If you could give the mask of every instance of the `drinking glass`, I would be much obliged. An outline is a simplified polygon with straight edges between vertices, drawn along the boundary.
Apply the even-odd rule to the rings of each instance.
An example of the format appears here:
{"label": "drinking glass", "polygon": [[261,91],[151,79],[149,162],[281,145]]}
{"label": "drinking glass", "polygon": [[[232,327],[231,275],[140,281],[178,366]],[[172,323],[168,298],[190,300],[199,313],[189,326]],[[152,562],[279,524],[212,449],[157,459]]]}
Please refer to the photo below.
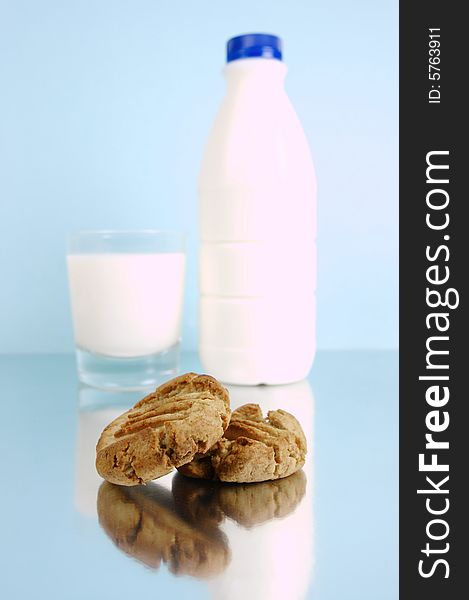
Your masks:
{"label": "drinking glass", "polygon": [[91,231],[79,232],[70,236],[67,262],[79,381],[98,388],[131,389],[148,388],[177,373],[178,369],[185,272],[185,237],[181,232],[149,231]]}

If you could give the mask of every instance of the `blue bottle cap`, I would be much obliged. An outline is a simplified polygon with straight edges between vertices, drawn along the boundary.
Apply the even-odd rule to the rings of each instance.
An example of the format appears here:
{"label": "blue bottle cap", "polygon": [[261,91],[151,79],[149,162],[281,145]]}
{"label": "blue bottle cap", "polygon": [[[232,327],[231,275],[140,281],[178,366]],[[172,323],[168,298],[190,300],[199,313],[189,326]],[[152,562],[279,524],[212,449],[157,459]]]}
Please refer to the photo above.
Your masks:
{"label": "blue bottle cap", "polygon": [[254,57],[261,57],[282,60],[282,42],[280,38],[274,35],[257,33],[247,34],[234,37],[228,40],[227,45],[227,63],[238,59]]}

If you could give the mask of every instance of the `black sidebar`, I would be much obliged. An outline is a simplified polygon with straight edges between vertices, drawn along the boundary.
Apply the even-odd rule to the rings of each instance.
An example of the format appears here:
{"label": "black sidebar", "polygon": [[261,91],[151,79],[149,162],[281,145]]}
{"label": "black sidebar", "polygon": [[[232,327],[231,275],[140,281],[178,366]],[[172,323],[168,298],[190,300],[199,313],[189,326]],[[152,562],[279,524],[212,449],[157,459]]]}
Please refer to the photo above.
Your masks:
{"label": "black sidebar", "polygon": [[469,472],[469,423],[466,417],[469,395],[464,382],[469,370],[469,331],[467,309],[467,280],[469,276],[469,195],[465,188],[469,180],[468,100],[465,95],[469,85],[469,27],[463,16],[464,2],[426,0],[400,3],[400,293],[400,598],[415,600],[451,600],[467,595],[465,580],[469,578],[467,526],[469,505],[466,477]]}

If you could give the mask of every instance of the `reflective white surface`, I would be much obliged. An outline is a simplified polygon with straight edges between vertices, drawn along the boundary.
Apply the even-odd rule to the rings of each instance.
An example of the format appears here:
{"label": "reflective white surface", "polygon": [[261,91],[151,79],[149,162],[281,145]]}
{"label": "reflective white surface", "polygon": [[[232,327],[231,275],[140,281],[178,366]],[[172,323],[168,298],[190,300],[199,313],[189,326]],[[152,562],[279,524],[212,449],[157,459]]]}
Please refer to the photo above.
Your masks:
{"label": "reflective white surface", "polygon": [[[309,443],[308,461],[301,473],[278,482],[239,486],[198,482],[169,474],[144,488],[121,488],[103,483],[94,471],[94,446],[101,429],[112,417],[139,399],[139,393],[110,393],[77,386],[73,356],[0,357],[3,417],[0,423],[0,437],[10,479],[3,487],[0,502],[4,519],[4,542],[0,555],[4,572],[2,587],[7,598],[119,598],[147,594],[152,597],[228,600],[235,598],[262,600],[313,598],[323,600],[397,598],[397,354],[381,352],[334,352],[319,354],[309,379],[290,386],[229,387],[233,407],[248,402],[259,403],[264,410],[283,407],[300,418]],[[183,357],[183,371],[200,369],[194,354]]]}

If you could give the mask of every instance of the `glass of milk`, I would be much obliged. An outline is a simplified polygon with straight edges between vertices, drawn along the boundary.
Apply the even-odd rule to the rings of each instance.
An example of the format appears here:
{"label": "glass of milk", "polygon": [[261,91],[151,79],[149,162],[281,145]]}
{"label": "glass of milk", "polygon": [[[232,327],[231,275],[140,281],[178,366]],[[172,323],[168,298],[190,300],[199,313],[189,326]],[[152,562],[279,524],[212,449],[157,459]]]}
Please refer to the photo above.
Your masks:
{"label": "glass of milk", "polygon": [[150,230],[146,231],[93,231],[76,233],[70,237],[67,261],[77,360],[79,380],[94,387],[121,389],[142,389],[151,387],[177,373],[178,369],[185,272],[185,237],[183,233]]}

